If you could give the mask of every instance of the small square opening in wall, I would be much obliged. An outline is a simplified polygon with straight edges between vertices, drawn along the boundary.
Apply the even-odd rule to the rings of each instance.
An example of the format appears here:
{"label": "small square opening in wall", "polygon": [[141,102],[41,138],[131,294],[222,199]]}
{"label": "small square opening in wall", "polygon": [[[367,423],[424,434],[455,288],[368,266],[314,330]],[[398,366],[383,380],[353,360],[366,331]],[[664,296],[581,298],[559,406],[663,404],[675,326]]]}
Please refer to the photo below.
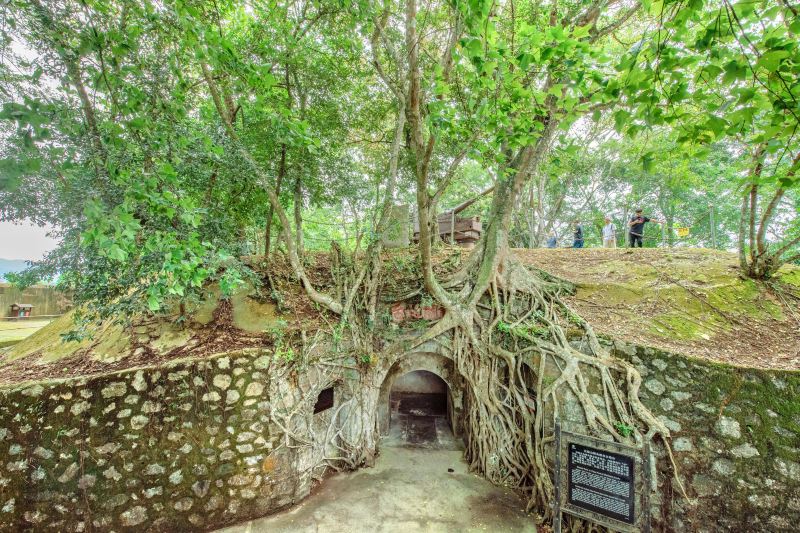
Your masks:
{"label": "small square opening in wall", "polygon": [[334,390],[332,386],[321,391],[318,396],[317,400],[314,406],[314,414],[324,411],[333,407],[334,403]]}

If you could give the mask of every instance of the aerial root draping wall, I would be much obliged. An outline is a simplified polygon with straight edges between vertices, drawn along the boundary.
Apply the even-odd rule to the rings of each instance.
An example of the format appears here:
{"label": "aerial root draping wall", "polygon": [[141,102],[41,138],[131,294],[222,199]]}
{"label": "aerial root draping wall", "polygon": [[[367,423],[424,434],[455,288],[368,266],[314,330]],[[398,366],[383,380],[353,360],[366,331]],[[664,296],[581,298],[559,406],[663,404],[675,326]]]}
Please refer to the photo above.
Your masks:
{"label": "aerial root draping wall", "polygon": [[[618,342],[608,345],[615,354],[634,363],[644,379],[641,394],[644,404],[671,430],[673,450],[679,474],[694,505],[682,497],[664,447],[658,444],[654,447],[657,487],[652,497],[653,523],[657,531],[700,532],[765,532],[794,531],[800,521],[800,373],[740,368],[675,355],[653,349]],[[563,396],[561,419],[579,423],[584,419],[578,403],[570,392]],[[602,405],[602,391],[596,390],[596,404]]]}
{"label": "aerial root draping wall", "polygon": [[[287,364],[265,351],[248,351],[101,376],[0,388],[0,531],[47,529],[62,531],[167,531],[204,530],[264,515],[302,500],[326,468],[325,460],[341,452],[322,438],[334,419],[333,432],[364,447],[362,465],[378,450],[377,435],[389,422],[389,394],[395,379],[412,370],[429,370],[447,382],[455,432],[464,435],[458,424],[466,412],[464,384],[446,353],[431,346],[382,360],[362,372],[352,368],[332,378],[327,365],[310,364],[287,373]],[[798,373],[734,368],[616,342],[611,349],[636,364],[643,376],[642,400],[672,430],[675,458],[693,505],[682,498],[663,447],[655,445],[657,486],[652,498],[655,531],[791,531],[800,520],[800,377]],[[580,425],[583,415],[578,404],[567,391],[561,398],[561,418]],[[311,412],[318,389],[334,386],[335,407],[316,415]],[[276,422],[292,412],[290,427]],[[300,440],[287,439],[286,428]]]}

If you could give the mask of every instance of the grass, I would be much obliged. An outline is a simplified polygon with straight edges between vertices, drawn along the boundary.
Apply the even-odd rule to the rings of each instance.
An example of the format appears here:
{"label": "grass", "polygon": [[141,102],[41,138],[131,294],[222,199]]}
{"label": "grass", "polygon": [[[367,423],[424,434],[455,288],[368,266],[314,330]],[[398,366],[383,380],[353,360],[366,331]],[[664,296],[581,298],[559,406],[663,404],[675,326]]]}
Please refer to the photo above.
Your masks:
{"label": "grass", "polygon": [[775,277],[784,293],[766,284],[740,278],[737,255],[715,250],[679,248],[673,249],[615,250],[593,249],[579,250],[517,250],[523,261],[576,284],[576,296],[567,298],[574,310],[590,322],[603,335],[666,350],[740,365],[791,369],[797,367],[797,351],[800,335],[797,325],[798,307],[791,294],[800,295],[800,267],[785,265]]}
{"label": "grass", "polygon": [[10,346],[26,338],[46,325],[52,320],[48,319],[38,319],[34,318],[23,320],[0,320],[0,347]]}

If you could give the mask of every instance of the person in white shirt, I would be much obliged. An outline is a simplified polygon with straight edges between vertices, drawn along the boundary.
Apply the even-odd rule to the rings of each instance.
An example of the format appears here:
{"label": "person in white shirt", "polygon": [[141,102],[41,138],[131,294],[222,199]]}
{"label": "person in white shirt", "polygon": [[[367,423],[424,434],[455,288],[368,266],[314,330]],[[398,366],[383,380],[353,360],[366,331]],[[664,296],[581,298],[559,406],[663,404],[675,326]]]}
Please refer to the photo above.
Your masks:
{"label": "person in white shirt", "polygon": [[614,224],[609,217],[605,217],[605,224],[602,230],[603,246],[606,248],[616,248],[616,229]]}

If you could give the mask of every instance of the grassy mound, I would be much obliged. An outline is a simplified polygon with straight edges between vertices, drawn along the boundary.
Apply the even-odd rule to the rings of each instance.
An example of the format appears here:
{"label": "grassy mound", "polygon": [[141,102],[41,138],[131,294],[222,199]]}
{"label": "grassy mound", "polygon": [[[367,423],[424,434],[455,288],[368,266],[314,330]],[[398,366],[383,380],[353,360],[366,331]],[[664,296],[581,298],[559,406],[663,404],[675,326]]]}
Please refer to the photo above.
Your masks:
{"label": "grassy mound", "polygon": [[[800,365],[800,267],[786,267],[772,283],[764,284],[740,278],[734,254],[702,249],[616,249],[537,249],[514,251],[523,262],[575,284],[577,291],[567,302],[602,335],[678,353],[752,367],[796,369]],[[261,290],[246,285],[228,299],[222,298],[218,286],[210,285],[203,300],[187,308],[182,321],[176,312],[157,317],[141,317],[128,326],[108,322],[91,326],[89,337],[79,342],[64,342],[61,336],[74,328],[72,312],[61,317],[14,346],[0,350],[0,383],[86,375],[154,364],[177,358],[196,357],[271,344],[277,330],[311,330],[336,322],[335,316],[322,321],[319,312],[311,305],[285,265],[275,262]],[[386,316],[391,303],[420,286],[418,260],[412,249],[387,251],[384,260],[387,281],[380,292]],[[469,252],[445,246],[436,253],[436,271],[443,276],[459,267]],[[330,291],[331,275],[326,255],[310,256],[310,271],[315,285]],[[259,258],[249,258],[257,270],[264,270]]]}
{"label": "grassy mound", "polygon": [[245,286],[228,299],[223,299],[217,286],[211,286],[202,301],[186,309],[186,315],[181,318],[177,311],[156,317],[134,317],[129,325],[108,321],[88,326],[88,334],[81,341],[65,341],[63,336],[75,328],[74,311],[67,313],[16,344],[0,351],[0,382],[13,382],[99,373],[186,357],[194,357],[268,344],[271,338],[268,333],[277,327],[284,327],[291,317],[279,313],[274,303],[265,299],[251,286]]}
{"label": "grassy mound", "polygon": [[38,319],[35,317],[30,319],[9,321],[4,320],[0,321],[0,348],[16,344],[38,330],[50,323],[50,319]]}
{"label": "grassy mound", "polygon": [[577,291],[569,300],[572,306],[603,335],[680,353],[747,366],[794,369],[800,366],[800,267],[785,266],[776,278],[765,284],[739,277],[737,258],[734,254],[715,250],[685,249],[563,249],[517,250],[517,254],[525,263],[540,268],[575,284]]}

